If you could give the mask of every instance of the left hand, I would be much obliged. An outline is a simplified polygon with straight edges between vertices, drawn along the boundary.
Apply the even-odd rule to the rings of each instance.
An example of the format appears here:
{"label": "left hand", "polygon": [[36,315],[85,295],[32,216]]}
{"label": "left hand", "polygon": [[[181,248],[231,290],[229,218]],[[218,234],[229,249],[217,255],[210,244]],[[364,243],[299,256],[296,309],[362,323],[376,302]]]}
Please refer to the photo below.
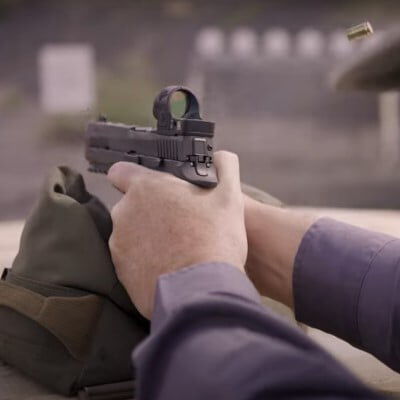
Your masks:
{"label": "left hand", "polygon": [[157,279],[162,274],[169,273],[194,264],[209,262],[227,262],[243,271],[247,255],[247,241],[244,220],[244,204],[240,186],[239,163],[236,155],[228,152],[217,152],[214,157],[219,179],[219,185],[213,189],[200,188],[169,174],[148,169],[132,163],[121,162],[113,165],[108,174],[108,178],[115,187],[125,194],[112,210],[113,230],[109,244],[117,275],[140,312],[149,319],[152,313]]}

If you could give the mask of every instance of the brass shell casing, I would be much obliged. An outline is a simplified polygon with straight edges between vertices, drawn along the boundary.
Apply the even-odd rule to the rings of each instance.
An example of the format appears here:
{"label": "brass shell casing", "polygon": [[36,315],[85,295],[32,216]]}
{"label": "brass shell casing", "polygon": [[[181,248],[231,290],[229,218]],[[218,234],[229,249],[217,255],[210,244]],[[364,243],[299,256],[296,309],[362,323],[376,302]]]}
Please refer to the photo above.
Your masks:
{"label": "brass shell casing", "polygon": [[374,33],[372,26],[369,22],[364,22],[360,24],[359,24],[348,29],[347,28],[346,34],[348,38],[350,41],[355,40],[362,39]]}

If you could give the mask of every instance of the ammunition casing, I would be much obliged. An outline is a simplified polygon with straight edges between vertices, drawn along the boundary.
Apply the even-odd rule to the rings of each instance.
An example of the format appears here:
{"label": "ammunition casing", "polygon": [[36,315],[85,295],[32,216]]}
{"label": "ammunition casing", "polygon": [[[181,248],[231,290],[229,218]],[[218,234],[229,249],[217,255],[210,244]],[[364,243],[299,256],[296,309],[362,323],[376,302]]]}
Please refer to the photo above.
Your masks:
{"label": "ammunition casing", "polygon": [[362,39],[374,33],[372,26],[369,22],[364,22],[360,24],[347,29],[346,34],[349,40],[351,41],[355,40]]}

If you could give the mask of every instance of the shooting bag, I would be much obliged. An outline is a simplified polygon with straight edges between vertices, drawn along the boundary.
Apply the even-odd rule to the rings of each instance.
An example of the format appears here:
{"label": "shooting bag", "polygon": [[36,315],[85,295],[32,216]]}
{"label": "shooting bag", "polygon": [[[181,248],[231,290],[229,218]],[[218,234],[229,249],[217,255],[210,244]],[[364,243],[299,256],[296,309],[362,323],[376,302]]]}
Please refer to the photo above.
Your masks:
{"label": "shooting bag", "polygon": [[93,393],[93,398],[106,399],[108,393],[121,393],[121,398],[131,398],[133,373],[131,359],[132,349],[149,333],[149,323],[138,313],[116,276],[107,244],[112,228],[112,222],[108,211],[98,199],[86,191],[82,176],[65,167],[59,167],[52,171],[45,184],[37,204],[27,220],[21,239],[19,252],[15,259],[11,269],[5,271],[0,282],[0,359],[6,363],[58,393],[68,396],[81,392],[80,398],[85,398],[85,394]]}

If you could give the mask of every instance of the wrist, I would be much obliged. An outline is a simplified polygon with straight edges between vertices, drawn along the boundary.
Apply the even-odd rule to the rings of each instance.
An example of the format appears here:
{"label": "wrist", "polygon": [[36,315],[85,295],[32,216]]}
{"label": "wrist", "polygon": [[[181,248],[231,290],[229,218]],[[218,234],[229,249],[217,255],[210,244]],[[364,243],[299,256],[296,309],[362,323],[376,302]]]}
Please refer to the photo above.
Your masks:
{"label": "wrist", "polygon": [[246,265],[246,271],[261,294],[283,303],[289,307],[293,307],[293,272],[295,256],[305,233],[315,220],[314,216],[305,216],[292,211],[265,205],[245,197],[245,219],[249,250]]}
{"label": "wrist", "polygon": [[190,252],[186,246],[181,249],[177,245],[177,254],[179,254],[175,261],[170,265],[169,270],[173,272],[178,270],[196,265],[205,264],[228,264],[238,269],[245,274],[244,266],[247,253],[237,251],[237,248],[233,249],[231,246],[224,248],[222,240],[219,246],[214,245],[218,242],[218,237],[214,237],[213,240],[207,240],[207,243],[199,244],[200,239],[193,241],[198,243],[192,246]]}
{"label": "wrist", "polygon": [[287,262],[285,257],[280,252],[278,246],[280,240],[281,240],[278,229],[281,218],[281,214],[286,211],[250,200],[246,201],[245,218],[249,249],[246,265],[246,272],[257,288],[262,295],[283,303],[289,307],[293,307],[292,281],[293,265]]}
{"label": "wrist", "polygon": [[214,252],[209,252],[208,254],[204,254],[197,256],[192,257],[185,262],[179,269],[193,266],[198,265],[202,265],[225,264],[234,267],[240,271],[245,275],[245,262],[239,259],[239,257],[233,257],[231,254],[229,255],[222,253]]}

